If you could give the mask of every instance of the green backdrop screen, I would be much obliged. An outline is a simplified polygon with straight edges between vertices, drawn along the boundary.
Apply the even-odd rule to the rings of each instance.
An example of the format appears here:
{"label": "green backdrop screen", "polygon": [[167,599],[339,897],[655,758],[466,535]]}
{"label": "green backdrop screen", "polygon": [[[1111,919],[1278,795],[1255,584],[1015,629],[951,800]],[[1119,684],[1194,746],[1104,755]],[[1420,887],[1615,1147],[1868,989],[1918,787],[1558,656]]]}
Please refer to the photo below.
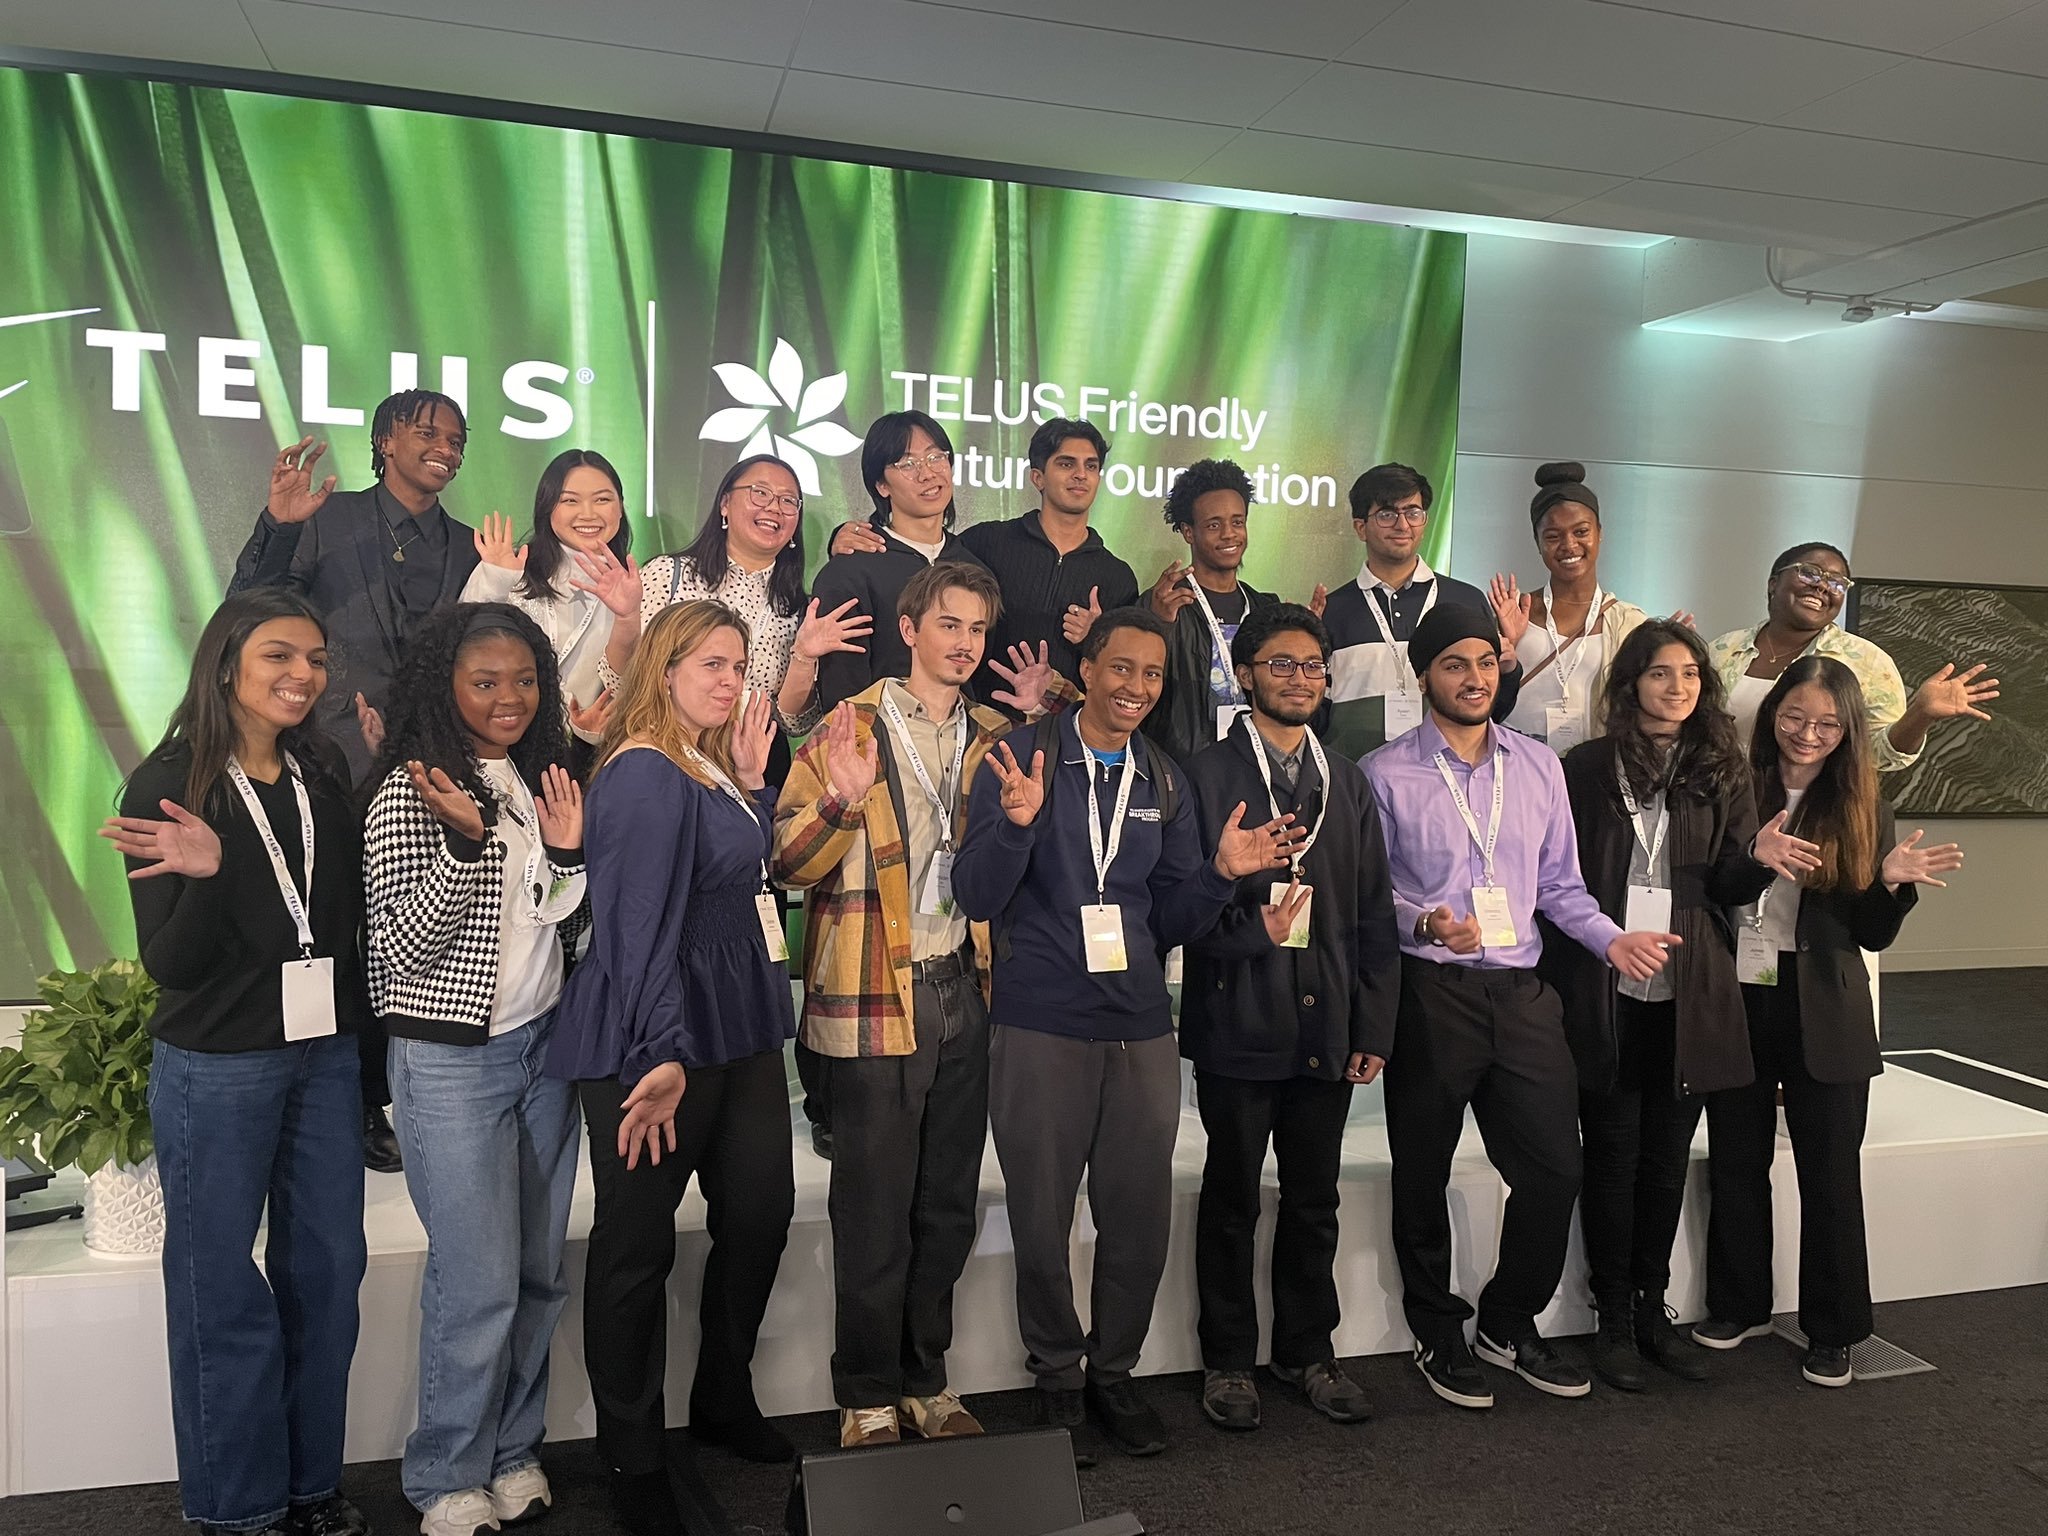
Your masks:
{"label": "green backdrop screen", "polygon": [[741,453],[765,446],[794,460],[809,492],[804,531],[813,569],[832,525],[866,510],[857,440],[876,414],[911,404],[945,421],[957,447],[962,522],[1014,515],[1036,504],[1020,462],[1038,418],[1086,414],[1114,444],[1096,525],[1147,583],[1182,545],[1159,518],[1171,471],[1204,456],[1235,457],[1260,485],[1246,577],[1293,598],[1354,575],[1361,560],[1343,495],[1359,469],[1391,457],[1421,466],[1440,487],[1431,550],[1448,538],[1465,252],[1458,236],[388,108],[59,73],[0,70],[0,998],[26,998],[35,973],[129,951],[133,938],[121,861],[94,834],[124,775],[155,742],[185,680],[189,651],[261,506],[276,445],[317,433],[346,487],[370,482],[367,416],[384,394],[417,381],[465,401],[472,442],[447,506],[472,524],[493,507],[528,522],[538,472],[563,447],[596,447],[620,467],[641,557],[688,542],[719,476]]}

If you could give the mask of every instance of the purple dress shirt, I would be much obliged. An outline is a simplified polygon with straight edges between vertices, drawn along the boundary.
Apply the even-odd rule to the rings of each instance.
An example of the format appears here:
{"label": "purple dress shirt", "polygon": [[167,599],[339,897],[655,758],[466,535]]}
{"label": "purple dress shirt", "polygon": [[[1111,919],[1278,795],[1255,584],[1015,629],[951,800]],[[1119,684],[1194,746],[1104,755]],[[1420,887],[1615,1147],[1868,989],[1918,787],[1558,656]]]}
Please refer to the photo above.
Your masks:
{"label": "purple dress shirt", "polygon": [[[1491,728],[1488,750],[1477,766],[1466,764],[1448,745],[1431,716],[1424,723],[1361,759],[1384,826],[1402,951],[1419,959],[1489,968],[1534,968],[1542,949],[1533,915],[1539,908],[1560,930],[1603,959],[1621,929],[1603,913],[1582,880],[1573,818],[1559,759],[1544,744],[1497,725]],[[1471,890],[1485,883],[1483,859],[1435,762],[1441,751],[1484,837],[1492,806],[1496,748],[1505,778],[1503,812],[1494,860],[1496,883],[1506,888],[1518,943],[1462,956],[1413,936],[1422,914],[1444,905],[1461,918],[1473,910]]]}

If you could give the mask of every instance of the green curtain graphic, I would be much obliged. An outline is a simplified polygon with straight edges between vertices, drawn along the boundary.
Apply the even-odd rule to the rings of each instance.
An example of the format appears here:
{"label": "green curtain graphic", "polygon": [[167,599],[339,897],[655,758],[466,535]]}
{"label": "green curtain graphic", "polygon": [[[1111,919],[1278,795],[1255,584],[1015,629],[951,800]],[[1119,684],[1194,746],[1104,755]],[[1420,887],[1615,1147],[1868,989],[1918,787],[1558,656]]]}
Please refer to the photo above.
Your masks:
{"label": "green curtain graphic", "polygon": [[0,70],[0,998],[27,997],[36,972],[125,952],[133,943],[121,862],[94,834],[125,774],[156,740],[185,680],[189,650],[263,501],[271,453],[306,432],[327,439],[344,486],[369,483],[367,414],[400,376],[464,397],[473,438],[448,508],[471,523],[495,507],[527,524],[538,472],[563,447],[594,446],[620,466],[642,557],[687,541],[721,472],[757,440],[810,459],[804,538],[813,569],[834,524],[867,511],[856,441],[874,415],[911,403],[944,419],[960,453],[962,521],[1014,515],[1036,503],[1017,469],[1037,415],[1088,413],[1115,445],[1097,526],[1147,583],[1182,546],[1158,517],[1169,472],[1203,456],[1233,457],[1264,478],[1246,578],[1295,598],[1354,576],[1361,560],[1343,495],[1359,470],[1389,457],[1421,466],[1440,488],[1429,559],[1448,548],[1465,262],[1462,237],[417,112],[66,74]]}

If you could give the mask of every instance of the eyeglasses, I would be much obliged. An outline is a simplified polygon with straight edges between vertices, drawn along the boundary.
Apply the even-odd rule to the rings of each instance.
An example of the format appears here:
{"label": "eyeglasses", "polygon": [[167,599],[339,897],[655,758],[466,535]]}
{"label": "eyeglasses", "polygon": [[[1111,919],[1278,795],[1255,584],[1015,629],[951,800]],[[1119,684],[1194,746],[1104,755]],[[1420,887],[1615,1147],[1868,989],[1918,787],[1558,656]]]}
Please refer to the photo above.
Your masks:
{"label": "eyeglasses", "polygon": [[935,474],[942,473],[952,460],[952,453],[945,450],[933,449],[920,456],[907,455],[893,462],[890,467],[903,475],[911,477],[921,477],[926,470]]}
{"label": "eyeglasses", "polygon": [[800,494],[779,492],[767,485],[758,482],[732,487],[735,492],[744,491],[753,507],[762,510],[772,507],[783,514],[794,515],[801,511],[802,499]]}
{"label": "eyeglasses", "polygon": [[1311,681],[1324,680],[1329,674],[1329,665],[1320,659],[1300,660],[1290,657],[1281,656],[1250,662],[1251,666],[1266,668],[1276,680],[1292,679],[1297,673]]}
{"label": "eyeglasses", "polygon": [[1796,563],[1783,568],[1784,573],[1789,574],[1804,587],[1811,589],[1825,589],[1838,599],[1844,598],[1856,583],[1852,579],[1809,563]]}
{"label": "eyeglasses", "polygon": [[1402,523],[1412,526],[1420,526],[1426,521],[1428,514],[1426,509],[1405,507],[1389,508],[1374,508],[1369,515],[1369,521],[1382,528],[1390,528]]}
{"label": "eyeglasses", "polygon": [[1836,719],[1810,720],[1794,714],[1780,714],[1777,720],[1778,733],[1794,739],[1804,738],[1810,731],[1817,740],[1824,743],[1839,740],[1845,727]]}

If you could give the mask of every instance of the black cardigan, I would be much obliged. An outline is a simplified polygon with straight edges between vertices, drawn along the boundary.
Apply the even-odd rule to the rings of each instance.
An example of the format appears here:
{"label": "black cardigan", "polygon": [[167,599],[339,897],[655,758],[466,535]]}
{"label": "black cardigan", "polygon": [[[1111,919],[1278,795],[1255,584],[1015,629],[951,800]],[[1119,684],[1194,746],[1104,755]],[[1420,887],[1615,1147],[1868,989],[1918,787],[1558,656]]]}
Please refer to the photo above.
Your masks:
{"label": "black cardigan", "polygon": [[[1266,869],[1244,877],[1212,930],[1185,948],[1180,1027],[1181,1050],[1199,1069],[1246,1080],[1341,1079],[1350,1053],[1392,1056],[1401,959],[1391,881],[1378,809],[1362,771],[1342,756],[1330,755],[1328,791],[1314,787],[1300,806],[1282,785],[1274,784],[1281,808],[1312,826],[1324,792],[1330,800],[1322,831],[1304,861],[1303,880],[1313,886],[1309,948],[1297,950],[1273,945],[1261,917],[1277,873]],[[1191,759],[1185,772],[1199,802],[1204,848],[1214,848],[1223,823],[1242,800],[1245,826],[1267,821],[1269,806],[1245,722]],[[1303,780],[1312,774],[1304,748]]]}
{"label": "black cardigan", "polygon": [[[1673,1088],[1700,1094],[1749,1084],[1755,1078],[1734,954],[1734,931],[1726,909],[1754,900],[1775,877],[1748,853],[1759,824],[1746,775],[1737,790],[1714,802],[1683,794],[1674,797],[1668,837],[1673,897],[1673,929],[1684,941],[1670,958],[1675,987],[1678,1080]],[[1619,749],[1614,738],[1602,736],[1572,749],[1563,764],[1584,881],[1604,912],[1619,923],[1625,918],[1628,875],[1636,835],[1618,790]],[[1539,916],[1544,942],[1539,970],[1559,992],[1582,1088],[1603,1093],[1615,1084],[1618,1056],[1615,1001],[1619,976],[1600,959],[1567,940]]]}

